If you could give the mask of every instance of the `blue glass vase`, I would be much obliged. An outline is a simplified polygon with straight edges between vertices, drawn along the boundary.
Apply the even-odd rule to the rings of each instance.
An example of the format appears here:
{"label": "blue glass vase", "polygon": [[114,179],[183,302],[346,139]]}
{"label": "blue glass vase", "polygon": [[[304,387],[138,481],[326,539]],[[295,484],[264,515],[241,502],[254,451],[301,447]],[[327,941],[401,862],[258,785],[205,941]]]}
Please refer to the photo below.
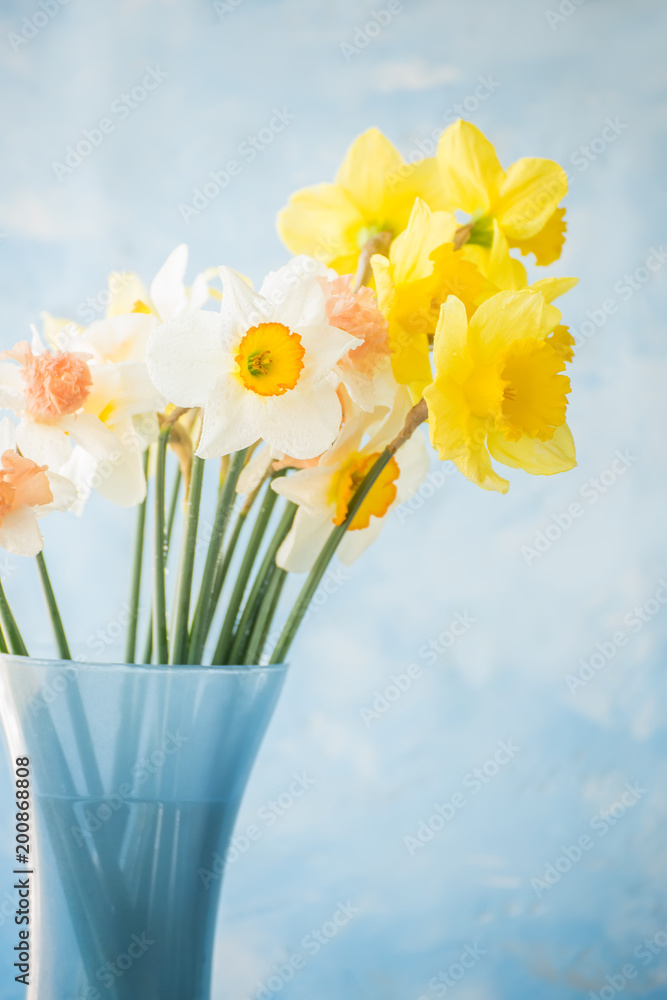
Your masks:
{"label": "blue glass vase", "polygon": [[101,665],[66,661],[44,661],[0,655],[0,710],[12,760],[29,757],[32,823],[29,861],[31,896],[29,1000],[209,1000],[213,940],[226,851],[249,773],[281,689],[286,667],[211,667]]}

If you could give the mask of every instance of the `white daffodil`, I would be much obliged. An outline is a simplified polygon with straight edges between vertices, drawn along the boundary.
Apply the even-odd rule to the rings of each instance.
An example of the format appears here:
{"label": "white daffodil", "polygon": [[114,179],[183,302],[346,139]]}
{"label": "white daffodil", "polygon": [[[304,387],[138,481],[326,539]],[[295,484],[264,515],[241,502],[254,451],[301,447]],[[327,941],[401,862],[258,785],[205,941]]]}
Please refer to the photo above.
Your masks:
{"label": "white daffodil", "polygon": [[[347,515],[350,500],[379,455],[401,430],[411,403],[407,390],[399,388],[392,413],[385,419],[386,407],[372,414],[360,413],[347,422],[333,448],[322,457],[316,467],[297,471],[273,482],[273,490],[299,505],[292,528],[279,551],[276,560],[280,567],[292,572],[306,572],[310,570],[334,526],[342,523]],[[348,565],[358,558],[380,533],[387,514],[395,505],[408,502],[428,473],[429,458],[423,436],[419,433],[401,447],[382,472],[358,511],[337,551],[342,561]]]}
{"label": "white daffodil", "polygon": [[[47,351],[35,333],[32,346],[23,341],[1,356],[19,363],[0,363],[0,406],[14,411],[20,419],[16,432],[18,445],[22,453],[30,456],[37,462],[72,477],[75,468],[78,473],[76,482],[85,495],[93,488],[108,499],[122,506],[132,506],[144,499],[146,486],[141,457],[142,443],[136,432],[133,418],[153,410],[161,401],[152,384],[144,377],[138,386],[133,365],[93,365],[90,354],[76,351]],[[77,445],[85,455],[72,454]]]}
{"label": "white daffodil", "polygon": [[149,292],[138,276],[130,273],[113,275],[109,282],[109,299],[106,316],[109,318],[134,313],[156,316],[162,323],[190,311],[200,309],[209,297],[208,272],[197,275],[191,287],[187,288],[184,281],[187,268],[189,251],[186,244],[180,244],[168,257],[153,279]]}
{"label": "white daffodil", "polygon": [[263,438],[271,449],[303,460],[315,457],[330,448],[340,429],[342,411],[336,388],[335,366],[346,352],[361,342],[331,325],[327,317],[325,295],[319,281],[296,261],[267,276],[258,294],[240,275],[226,267],[219,268],[224,290],[220,314],[200,310],[171,320],[153,333],[148,346],[148,370],[157,389],[174,405],[203,408],[202,434],[197,453],[202,458],[219,457],[244,448]]}
{"label": "white daffodil", "polygon": [[[54,317],[43,311],[42,316],[44,338],[51,348],[63,350],[79,350],[84,339],[95,363],[145,362],[147,342],[151,334],[161,323],[202,307],[209,297],[208,272],[197,275],[190,289],[184,283],[188,259],[188,246],[182,243],[169,256],[157,273],[148,290],[139,276],[132,273],[114,272],[109,278],[105,299],[107,305],[105,318],[93,321],[87,329],[75,321]],[[90,306],[87,311],[92,319],[96,311]]]}
{"label": "white daffodil", "polygon": [[73,483],[16,451],[15,429],[8,417],[0,420],[0,547],[14,554],[26,556],[35,556],[42,550],[44,543],[38,525],[38,519],[53,510],[65,511],[76,501],[77,491]]}

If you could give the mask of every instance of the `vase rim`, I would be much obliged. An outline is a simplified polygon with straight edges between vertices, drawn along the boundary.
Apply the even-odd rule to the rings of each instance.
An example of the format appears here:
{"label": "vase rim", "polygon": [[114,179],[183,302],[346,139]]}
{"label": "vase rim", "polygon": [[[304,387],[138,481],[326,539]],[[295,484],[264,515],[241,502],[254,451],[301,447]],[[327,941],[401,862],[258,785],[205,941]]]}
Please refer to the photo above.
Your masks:
{"label": "vase rim", "polygon": [[176,672],[246,674],[258,672],[287,670],[288,663],[271,664],[231,665],[145,664],[134,664],[111,662],[99,662],[80,660],[54,659],[26,656],[8,653],[0,653],[0,662],[10,663],[15,662],[29,663],[34,667],[52,668],[60,667],[99,671],[109,670],[133,672]]}

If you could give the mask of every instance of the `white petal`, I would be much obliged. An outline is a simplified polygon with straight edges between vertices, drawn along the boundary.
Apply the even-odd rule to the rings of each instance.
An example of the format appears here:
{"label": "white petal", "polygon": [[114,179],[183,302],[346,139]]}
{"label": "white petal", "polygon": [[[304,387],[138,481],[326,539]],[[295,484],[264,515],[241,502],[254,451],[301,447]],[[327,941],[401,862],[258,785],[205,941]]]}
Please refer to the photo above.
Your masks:
{"label": "white petal", "polygon": [[113,398],[105,413],[105,421],[113,425],[128,418],[143,414],[154,413],[163,409],[166,402],[164,398],[156,389],[149,376],[147,366],[142,363],[130,363],[122,365],[113,366],[116,370],[117,381]]}
{"label": "white petal", "polygon": [[400,476],[397,482],[397,496],[396,503],[404,503],[411,499],[428,474],[430,467],[430,457],[423,434],[419,428],[415,433],[396,453],[396,460],[400,470]]}
{"label": "white petal", "polygon": [[6,450],[14,450],[16,446],[16,429],[10,418],[5,417],[0,420],[0,457]]}
{"label": "white petal", "polygon": [[222,319],[224,343],[229,348],[251,328],[259,324],[273,319],[275,310],[262,296],[255,293],[249,284],[238,273],[227,267],[221,265],[219,272],[223,287],[223,295],[220,315]]}
{"label": "white petal", "polygon": [[328,324],[323,324],[314,326],[298,326],[294,329],[300,335],[306,354],[304,361],[304,370],[299,381],[304,384],[312,384],[320,379],[324,378],[331,373],[341,358],[350,350],[360,346],[360,340]]}
{"label": "white petal", "polygon": [[90,351],[96,363],[112,362],[116,363],[127,362],[145,362],[147,345],[151,335],[160,323],[155,316],[142,313],[129,313],[100,320],[95,322],[77,338],[78,342],[72,341],[69,346],[70,350]]}
{"label": "white petal", "polygon": [[254,453],[242,472],[239,478],[236,489],[237,494],[243,495],[247,495],[253,492],[261,483],[269,469],[273,458],[270,448],[265,446]]}
{"label": "white petal", "polygon": [[329,496],[332,474],[331,467],[319,466],[308,469],[299,470],[279,479],[274,480],[272,484],[274,491],[303,508],[310,513],[322,515],[331,519]]}
{"label": "white petal", "polygon": [[171,320],[181,315],[187,310],[188,300],[184,282],[188,258],[188,248],[186,244],[180,244],[169,256],[156,275],[151,285],[150,291],[153,304],[158,315],[163,322]]}
{"label": "white petal", "polygon": [[77,500],[78,494],[77,486],[69,479],[54,472],[48,471],[47,476],[53,497],[53,500],[48,504],[34,508],[36,513],[39,517],[52,510],[64,511],[68,510],[74,505]]}
{"label": "white petal", "polygon": [[144,445],[149,445],[157,442],[159,434],[159,427],[158,414],[154,412],[138,414],[132,417],[132,424],[134,431],[140,440]]}
{"label": "white petal", "polygon": [[208,280],[206,273],[201,273],[195,278],[190,290],[188,306],[188,311],[192,311],[201,309],[208,299],[210,294]]}
{"label": "white petal", "polygon": [[278,566],[291,572],[298,573],[309,572],[334,526],[328,512],[323,515],[314,516],[301,507],[297,512],[292,528],[279,550],[276,560]]}
{"label": "white petal", "polygon": [[138,300],[149,306],[149,297],[148,292],[142,280],[135,274],[127,272],[114,272],[109,276],[108,285],[111,296],[106,312],[107,318],[125,314],[132,313],[135,304]]}
{"label": "white petal", "polygon": [[146,482],[143,469],[142,452],[137,445],[121,441],[121,448],[117,458],[112,461],[99,461],[92,485],[95,490],[106,499],[120,507],[132,507],[142,502],[146,495]]}
{"label": "white petal", "polygon": [[92,414],[84,413],[61,418],[60,425],[69,435],[73,441],[99,460],[111,461],[117,460],[121,448],[119,436]]}
{"label": "white petal", "polygon": [[17,364],[3,361],[0,365],[0,409],[10,409],[17,413],[23,412],[25,404],[24,392],[25,385],[20,368]]}
{"label": "white petal", "polygon": [[9,512],[2,520],[0,524],[0,546],[13,554],[25,556],[35,556],[43,549],[44,543],[38,525],[36,516],[31,508],[25,506]]}
{"label": "white petal", "polygon": [[221,457],[242,449],[254,443],[262,436],[259,426],[258,419],[262,406],[262,400],[249,390],[244,390],[231,378],[221,378],[209,396],[209,400],[204,412],[201,438],[196,454],[203,459]]}
{"label": "white petal", "polygon": [[352,565],[377,538],[381,532],[385,519],[372,517],[368,528],[351,531],[346,533],[340,545],[337,553],[340,560],[346,565]]}
{"label": "white petal", "polygon": [[272,446],[296,459],[309,459],[317,457],[329,449],[339,433],[342,416],[342,408],[334,388],[324,382],[319,382],[316,391],[306,394],[293,389],[282,396],[268,397],[260,428],[260,436]]}
{"label": "white petal", "polygon": [[97,460],[80,446],[76,446],[72,451],[70,459],[62,466],[60,471],[62,475],[75,484],[77,496],[69,511],[79,517],[83,512],[85,505],[91,494],[97,466]]}
{"label": "white petal", "polygon": [[148,345],[148,371],[153,384],[164,397],[177,406],[205,406],[222,371],[229,367],[227,358],[222,349],[222,326],[220,316],[212,311],[198,311],[177,318],[158,328],[152,336]]}
{"label": "white petal", "polygon": [[16,442],[23,455],[41,465],[47,464],[51,470],[59,470],[63,464],[67,462],[71,455],[72,447],[60,423],[51,425],[30,420],[24,418],[19,423],[16,429]]}
{"label": "white petal", "polygon": [[[316,277],[307,275],[304,271],[304,262],[309,262],[311,258],[302,257],[291,260],[288,264],[266,276],[259,293],[275,308],[275,319],[295,331],[301,326],[322,325],[328,323],[326,309],[326,299],[324,291]],[[327,273],[327,269],[313,260],[315,267],[324,277]]]}

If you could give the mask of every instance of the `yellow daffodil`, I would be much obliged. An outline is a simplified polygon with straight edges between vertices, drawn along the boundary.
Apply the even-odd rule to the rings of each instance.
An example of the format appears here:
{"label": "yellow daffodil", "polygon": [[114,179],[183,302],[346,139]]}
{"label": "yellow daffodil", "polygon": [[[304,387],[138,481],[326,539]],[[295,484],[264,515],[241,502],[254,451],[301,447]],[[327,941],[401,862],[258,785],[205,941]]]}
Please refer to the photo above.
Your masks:
{"label": "yellow daffodil", "polygon": [[463,302],[451,295],[442,307],[434,344],[435,380],[423,392],[428,405],[431,440],[441,459],[452,459],[463,474],[484,489],[507,492],[510,484],[493,470],[490,458],[533,474],[549,475],[569,469],[576,465],[574,443],[565,419],[570,380],[564,375],[565,361],[552,338],[559,325],[560,313],[539,293],[527,290],[519,292],[500,292],[483,302],[469,322]]}
{"label": "yellow daffodil", "polygon": [[371,237],[387,232],[393,239],[406,228],[416,196],[422,197],[433,209],[441,208],[442,190],[435,158],[424,159],[414,164],[406,164],[391,142],[377,128],[372,128],[357,138],[348,151],[334,183],[323,183],[296,191],[278,217],[278,230],[283,241],[292,252],[312,256],[343,274],[355,272],[360,251]]}
{"label": "yellow daffodil", "polygon": [[457,225],[455,218],[451,213],[441,211],[433,212],[419,198],[415,203],[407,228],[392,244],[388,257],[376,255],[371,259],[380,307],[388,321],[392,365],[394,376],[398,382],[409,386],[414,397],[419,398],[422,390],[431,380],[430,341],[435,331],[441,306],[449,294],[455,294],[463,303],[471,315],[479,304],[497,291],[476,266],[455,249],[453,240]]}
{"label": "yellow daffodil", "polygon": [[489,251],[497,238],[494,232],[495,222],[510,248],[516,247],[524,254],[534,252],[537,264],[545,265],[559,258],[564,237],[564,209],[559,209],[558,205],[567,192],[567,178],[564,170],[552,160],[537,158],[521,158],[505,171],[500,165],[494,147],[472,123],[459,120],[444,131],[439,143],[437,157],[441,172],[445,207],[452,211],[459,210],[472,217],[459,238]]}

